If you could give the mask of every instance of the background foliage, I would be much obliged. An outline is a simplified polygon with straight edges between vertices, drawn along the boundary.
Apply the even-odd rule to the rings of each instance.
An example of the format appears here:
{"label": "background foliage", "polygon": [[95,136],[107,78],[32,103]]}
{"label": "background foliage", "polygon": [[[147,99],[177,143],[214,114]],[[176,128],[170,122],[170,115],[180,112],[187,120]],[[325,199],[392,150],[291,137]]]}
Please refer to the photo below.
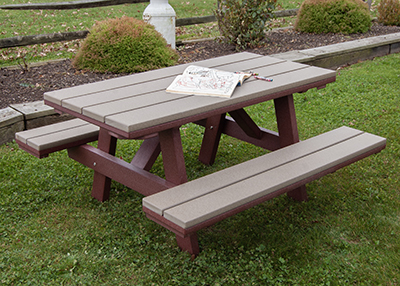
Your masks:
{"label": "background foliage", "polygon": [[90,33],[84,40],[72,62],[74,66],[79,69],[86,69],[99,72],[128,73],[139,72],[175,65],[178,59],[177,52],[167,45],[166,40],[155,30],[153,26],[135,18],[125,16],[120,18],[106,20],[98,22],[91,28]]}
{"label": "background foliage", "polygon": [[219,29],[221,34],[225,39],[229,43],[236,45],[237,49],[244,49],[257,46],[259,42],[265,39],[265,32],[268,27],[267,22],[273,18],[273,14],[272,13],[275,7],[276,0],[244,0],[240,1],[234,0],[225,0],[220,3],[218,8],[215,12],[216,17],[218,20]]}
{"label": "background foliage", "polygon": [[381,0],[381,1],[378,6],[378,21],[386,25],[395,25],[399,26],[400,24],[400,1],[396,0]]}
{"label": "background foliage", "polygon": [[361,0],[305,0],[302,4],[298,13],[295,25],[295,29],[303,32],[314,33],[343,33],[347,34],[354,33],[362,33],[368,31],[372,23],[368,5]]}

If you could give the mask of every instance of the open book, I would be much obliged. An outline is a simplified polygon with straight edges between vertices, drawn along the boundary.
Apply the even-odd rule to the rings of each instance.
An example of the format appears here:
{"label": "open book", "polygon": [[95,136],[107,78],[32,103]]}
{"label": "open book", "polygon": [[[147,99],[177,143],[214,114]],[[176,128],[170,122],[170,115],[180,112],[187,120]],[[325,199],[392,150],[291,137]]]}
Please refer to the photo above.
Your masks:
{"label": "open book", "polygon": [[244,80],[248,78],[253,74],[249,73],[239,73],[229,72],[213,69],[198,66],[190,65],[185,70],[182,75],[177,76],[170,86],[166,90],[167,92],[200,95],[218,96],[225,97],[230,97],[237,86],[243,84]]}

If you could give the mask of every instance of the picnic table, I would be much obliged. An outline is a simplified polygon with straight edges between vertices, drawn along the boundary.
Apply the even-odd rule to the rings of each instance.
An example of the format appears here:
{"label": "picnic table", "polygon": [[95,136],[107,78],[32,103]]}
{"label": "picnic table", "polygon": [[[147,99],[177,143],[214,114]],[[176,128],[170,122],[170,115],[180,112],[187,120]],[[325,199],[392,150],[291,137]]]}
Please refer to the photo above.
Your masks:
{"label": "picnic table", "polygon": [[[296,200],[307,200],[306,183],[384,149],[386,142],[384,138],[346,127],[340,128],[300,143],[292,94],[304,92],[312,88],[322,88],[336,80],[335,71],[246,52],[196,62],[196,65],[228,71],[255,71],[261,75],[273,78],[272,83],[251,78],[235,90],[231,98],[167,93],[165,90],[177,75],[181,74],[189,64],[185,64],[45,93],[44,97],[45,103],[60,112],[71,114],[77,118],[68,122],[59,123],[51,127],[24,131],[15,136],[20,147],[38,157],[43,157],[54,151],[67,149],[70,157],[94,170],[92,196],[101,202],[109,199],[111,180],[115,180],[144,195],[143,209],[148,217],[174,232],[179,246],[193,254],[199,253],[196,232],[200,229],[285,192]],[[204,126],[203,140],[199,153],[199,160],[205,164],[213,165],[222,133],[275,152],[199,179],[187,183],[187,178],[182,146],[180,127],[188,122]],[[244,108],[270,100],[274,102],[277,126],[277,132],[258,127]],[[142,140],[143,142],[130,163],[114,156],[118,139]],[[164,166],[165,179],[148,172],[161,152]],[[98,140],[97,148],[85,143]]]}

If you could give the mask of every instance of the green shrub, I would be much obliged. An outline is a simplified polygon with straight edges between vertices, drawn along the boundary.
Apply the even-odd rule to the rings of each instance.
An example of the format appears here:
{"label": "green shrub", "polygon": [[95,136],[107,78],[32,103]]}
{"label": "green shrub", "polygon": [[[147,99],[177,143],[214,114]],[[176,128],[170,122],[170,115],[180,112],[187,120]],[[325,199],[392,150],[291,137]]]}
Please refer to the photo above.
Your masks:
{"label": "green shrub", "polygon": [[220,32],[227,42],[236,45],[238,50],[257,46],[258,43],[265,38],[266,22],[273,17],[273,12],[276,0],[224,0],[218,5],[218,9],[215,11],[215,15],[218,21]]}
{"label": "green shrub", "polygon": [[385,25],[395,25],[400,26],[400,1],[398,0],[381,0],[379,4],[378,5],[378,21],[384,24]]}
{"label": "green shrub", "polygon": [[295,25],[295,29],[302,32],[315,33],[342,33],[346,34],[357,33],[363,33],[369,30],[372,24],[368,5],[361,0],[305,0],[300,7]]}
{"label": "green shrub", "polygon": [[143,21],[129,17],[121,17],[123,18],[110,19],[98,22],[92,28],[89,35],[83,42],[73,61],[74,68],[82,69],[86,69],[98,72],[128,73],[139,72],[169,66],[176,64],[178,57],[177,53],[171,48],[167,46],[165,39],[155,30],[153,26],[148,24]]}

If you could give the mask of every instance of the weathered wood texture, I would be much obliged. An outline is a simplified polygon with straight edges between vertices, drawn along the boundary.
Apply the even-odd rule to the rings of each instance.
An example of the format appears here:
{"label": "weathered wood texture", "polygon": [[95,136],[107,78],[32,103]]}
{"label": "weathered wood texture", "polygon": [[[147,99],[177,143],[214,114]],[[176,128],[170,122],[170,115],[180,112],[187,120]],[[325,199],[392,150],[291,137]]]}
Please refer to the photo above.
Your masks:
{"label": "weathered wood texture", "polygon": [[21,36],[8,38],[0,39],[0,48],[8,48],[12,47],[25,46],[37,44],[50,43],[54,42],[67,41],[86,38],[90,31],[77,31],[75,32],[56,33],[48,34],[44,34],[25,36]]}

